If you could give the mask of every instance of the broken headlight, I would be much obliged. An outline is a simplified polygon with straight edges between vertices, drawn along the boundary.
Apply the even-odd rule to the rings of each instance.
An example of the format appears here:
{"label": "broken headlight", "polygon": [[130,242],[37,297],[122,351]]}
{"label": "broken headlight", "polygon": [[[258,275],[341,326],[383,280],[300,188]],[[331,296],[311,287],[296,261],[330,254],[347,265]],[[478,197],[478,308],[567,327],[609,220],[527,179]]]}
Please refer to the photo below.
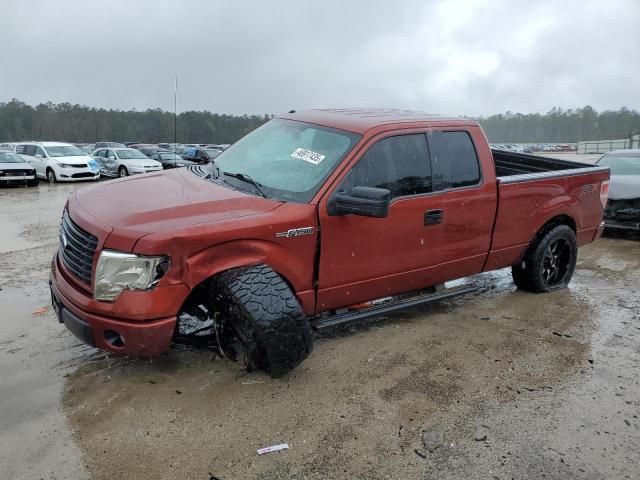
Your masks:
{"label": "broken headlight", "polygon": [[166,272],[169,266],[169,258],[165,256],[144,256],[110,250],[103,250],[100,254],[97,264],[94,282],[94,299],[99,300],[113,302],[123,290],[148,290],[154,287]]}

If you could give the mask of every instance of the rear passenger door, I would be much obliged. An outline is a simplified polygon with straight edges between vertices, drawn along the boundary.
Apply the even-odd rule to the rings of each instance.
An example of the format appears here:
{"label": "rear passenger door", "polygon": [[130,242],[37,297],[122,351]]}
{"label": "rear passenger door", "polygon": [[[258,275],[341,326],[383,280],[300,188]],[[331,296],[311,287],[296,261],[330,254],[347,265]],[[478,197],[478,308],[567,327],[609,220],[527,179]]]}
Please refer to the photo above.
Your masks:
{"label": "rear passenger door", "polygon": [[26,161],[34,167],[38,176],[44,176],[44,173],[42,164],[42,160],[35,157],[36,151],[36,145],[31,145],[21,144],[16,147],[16,153],[21,155]]}
{"label": "rear passenger door", "polygon": [[486,145],[486,140],[479,129],[459,129],[432,129],[427,135],[433,172],[434,194],[438,200],[438,209],[442,212],[440,229],[441,241],[439,256],[441,263],[438,269],[438,278],[443,281],[459,278],[481,272],[489,251],[497,204],[497,191],[494,173],[483,176],[476,145]]}

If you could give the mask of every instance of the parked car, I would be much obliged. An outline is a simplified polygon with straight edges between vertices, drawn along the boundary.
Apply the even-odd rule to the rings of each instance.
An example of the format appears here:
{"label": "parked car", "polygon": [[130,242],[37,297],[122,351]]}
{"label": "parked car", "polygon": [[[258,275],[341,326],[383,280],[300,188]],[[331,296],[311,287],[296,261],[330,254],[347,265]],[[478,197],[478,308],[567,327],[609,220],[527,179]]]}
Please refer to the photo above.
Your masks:
{"label": "parked car", "polygon": [[35,168],[37,177],[45,179],[52,183],[63,181],[97,180],[100,176],[98,165],[92,158],[79,148],[69,143],[51,142],[27,142],[17,144],[15,151]]}
{"label": "parked car", "polygon": [[184,159],[201,164],[205,164],[210,162],[220,155],[221,151],[217,149],[197,148],[187,148],[182,155]]}
{"label": "parked car", "polygon": [[9,185],[18,185],[37,186],[38,182],[36,174],[35,168],[23,159],[20,155],[8,150],[0,149],[0,186]]}
{"label": "parked car", "polygon": [[604,155],[598,160],[597,165],[608,166],[611,170],[611,176],[609,194],[604,216],[606,228],[612,230],[640,232],[640,149],[615,150]]}
{"label": "parked car", "polygon": [[155,153],[158,152],[169,152],[169,150],[160,147],[156,145],[144,144],[140,144],[142,145],[137,145],[130,147],[136,149],[143,153],[145,156],[150,157]]}
{"label": "parked car", "polygon": [[96,142],[94,146],[96,148],[94,149],[105,148],[124,148],[127,146],[122,143],[116,142]]}
{"label": "parked car", "polygon": [[176,168],[188,166],[197,164],[197,162],[193,162],[189,160],[186,160],[179,155],[173,152],[161,151],[162,152],[157,152],[151,155],[150,158],[161,163],[164,169]]}
{"label": "parked car", "polygon": [[77,147],[83,151],[88,155],[91,155],[94,150],[93,145],[87,144],[73,144]]}
{"label": "parked car", "polygon": [[11,151],[15,151],[15,144],[11,143],[1,143],[0,146],[0,148]]}
{"label": "parked car", "polygon": [[160,163],[147,157],[141,152],[135,149],[123,147],[124,148],[106,148],[96,150],[93,155],[100,168],[100,174],[109,177],[125,177],[130,175],[148,173],[160,171],[163,169]]}
{"label": "parked car", "polygon": [[478,290],[475,286],[441,287],[444,282],[510,266],[517,288],[533,292],[548,292],[567,287],[575,268],[578,248],[600,237],[610,168],[490,149],[479,123],[468,119],[429,116],[416,111],[340,110],[295,112],[273,119],[241,139],[208,166],[78,189],[63,211],[62,232],[80,232],[81,244],[62,242],[52,264],[52,302],[58,317],[81,341],[121,354],[152,356],[168,350],[172,340],[187,340],[218,348],[225,356],[278,377],[296,366],[312,352],[312,328],[323,329]]}

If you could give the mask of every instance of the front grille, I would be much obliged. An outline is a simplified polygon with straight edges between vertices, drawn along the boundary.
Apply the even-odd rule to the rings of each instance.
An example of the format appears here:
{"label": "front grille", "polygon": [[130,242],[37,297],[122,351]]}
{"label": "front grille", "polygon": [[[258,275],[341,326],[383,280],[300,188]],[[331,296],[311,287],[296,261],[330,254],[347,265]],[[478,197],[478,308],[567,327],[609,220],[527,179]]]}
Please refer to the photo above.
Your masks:
{"label": "front grille", "polygon": [[92,178],[97,174],[95,174],[91,172],[83,172],[81,173],[75,173],[71,175],[73,179],[74,178]]}
{"label": "front grille", "polygon": [[81,163],[83,164],[71,164],[70,166],[73,168],[87,168],[87,164],[85,163]]}
{"label": "front grille", "polygon": [[12,170],[14,169],[10,170],[4,170],[4,172],[0,174],[0,176],[32,176],[36,173],[35,172],[34,170],[18,169]]}
{"label": "front grille", "polygon": [[60,250],[62,262],[68,271],[85,283],[90,285],[91,283],[93,260],[98,241],[97,237],[81,229],[69,216],[68,212],[65,211],[62,218],[60,237]]}

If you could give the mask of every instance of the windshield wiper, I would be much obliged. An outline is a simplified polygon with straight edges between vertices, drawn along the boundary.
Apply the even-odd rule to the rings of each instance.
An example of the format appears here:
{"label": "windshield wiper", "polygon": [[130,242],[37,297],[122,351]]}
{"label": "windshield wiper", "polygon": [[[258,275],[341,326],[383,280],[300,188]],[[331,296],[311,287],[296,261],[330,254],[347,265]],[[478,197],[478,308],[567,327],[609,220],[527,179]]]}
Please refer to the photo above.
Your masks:
{"label": "windshield wiper", "polygon": [[239,173],[222,172],[224,175],[244,181],[251,184],[255,189],[263,198],[267,198],[267,196],[262,189],[259,183],[247,174]]}

